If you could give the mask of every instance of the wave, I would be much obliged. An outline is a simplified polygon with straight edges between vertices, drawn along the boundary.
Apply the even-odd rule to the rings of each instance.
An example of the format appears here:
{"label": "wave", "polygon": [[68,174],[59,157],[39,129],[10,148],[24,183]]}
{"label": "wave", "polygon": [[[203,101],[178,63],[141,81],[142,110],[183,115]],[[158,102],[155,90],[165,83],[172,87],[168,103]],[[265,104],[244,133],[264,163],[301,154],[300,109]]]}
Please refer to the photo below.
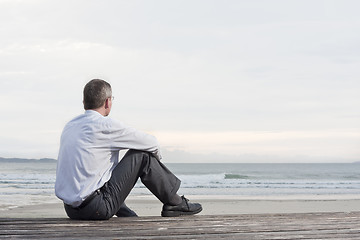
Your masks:
{"label": "wave", "polygon": [[[234,164],[230,165],[215,165],[204,164],[200,167],[195,169],[193,165],[173,165],[175,175],[182,181],[181,188],[188,189],[193,194],[207,194],[212,192],[228,194],[253,195],[290,194],[360,194],[360,169],[353,169],[353,166],[343,165],[320,165],[316,169],[317,165],[300,165],[302,169],[297,165],[238,165]],[[28,172],[19,171],[18,169],[9,170],[0,168],[0,192],[10,194],[32,194],[38,191],[49,193],[53,191],[55,180],[55,172],[54,166],[48,169],[32,169]],[[146,187],[139,181],[134,187],[140,191]],[[339,170],[339,166],[345,168]]]}
{"label": "wave", "polygon": [[225,175],[224,173],[224,179],[249,179],[250,177],[245,175],[237,174],[226,173]]}

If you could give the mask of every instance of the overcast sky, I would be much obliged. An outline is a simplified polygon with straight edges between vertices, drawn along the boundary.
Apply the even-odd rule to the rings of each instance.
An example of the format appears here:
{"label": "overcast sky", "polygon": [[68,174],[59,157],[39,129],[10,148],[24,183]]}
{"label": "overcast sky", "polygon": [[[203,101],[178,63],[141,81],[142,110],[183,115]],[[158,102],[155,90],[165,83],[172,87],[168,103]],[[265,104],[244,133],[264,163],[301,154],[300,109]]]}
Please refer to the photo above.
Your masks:
{"label": "overcast sky", "polygon": [[360,160],[360,1],[330,0],[239,1],[100,1],[84,0],[80,1],[0,0],[0,105],[1,109],[0,128],[0,157],[57,158],[60,135],[65,123],[83,112],[82,91],[85,84],[93,78],[101,78],[111,83],[115,97],[111,116],[127,124],[155,135],[161,143],[166,162],[212,161],[259,162],[351,162]]}

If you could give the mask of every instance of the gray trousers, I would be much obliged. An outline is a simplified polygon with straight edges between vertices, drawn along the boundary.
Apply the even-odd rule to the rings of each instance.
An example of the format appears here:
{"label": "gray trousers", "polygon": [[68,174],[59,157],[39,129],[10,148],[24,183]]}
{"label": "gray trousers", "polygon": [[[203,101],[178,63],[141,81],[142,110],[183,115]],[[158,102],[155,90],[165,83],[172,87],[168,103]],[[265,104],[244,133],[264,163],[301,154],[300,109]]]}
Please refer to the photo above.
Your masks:
{"label": "gray trousers", "polygon": [[98,191],[98,195],[93,198],[87,205],[81,208],[74,208],[65,204],[65,210],[67,214],[71,219],[91,220],[105,220],[110,218],[117,213],[139,178],[140,178],[142,182],[163,204],[169,203],[173,198],[177,192],[180,186],[180,180],[173,174],[159,161],[150,153],[142,151],[133,150],[129,150],[115,168],[109,181]]}

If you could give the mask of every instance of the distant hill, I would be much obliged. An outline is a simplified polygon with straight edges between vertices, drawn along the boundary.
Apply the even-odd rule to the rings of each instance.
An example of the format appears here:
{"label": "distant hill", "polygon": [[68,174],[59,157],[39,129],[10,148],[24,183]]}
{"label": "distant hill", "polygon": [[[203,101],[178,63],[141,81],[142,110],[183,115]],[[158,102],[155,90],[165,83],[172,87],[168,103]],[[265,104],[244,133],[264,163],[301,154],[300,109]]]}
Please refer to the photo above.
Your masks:
{"label": "distant hill", "polygon": [[49,163],[56,162],[56,159],[49,158],[33,159],[14,158],[4,158],[0,157],[0,163],[27,163],[32,162],[45,163]]}

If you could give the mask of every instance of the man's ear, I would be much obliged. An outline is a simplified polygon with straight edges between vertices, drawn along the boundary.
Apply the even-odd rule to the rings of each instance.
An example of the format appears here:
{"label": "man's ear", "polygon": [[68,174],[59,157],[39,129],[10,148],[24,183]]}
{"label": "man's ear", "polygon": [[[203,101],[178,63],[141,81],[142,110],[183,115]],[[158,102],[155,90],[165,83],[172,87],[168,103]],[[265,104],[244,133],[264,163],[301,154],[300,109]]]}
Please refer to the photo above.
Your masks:
{"label": "man's ear", "polygon": [[109,98],[107,98],[105,102],[105,109],[109,108]]}

